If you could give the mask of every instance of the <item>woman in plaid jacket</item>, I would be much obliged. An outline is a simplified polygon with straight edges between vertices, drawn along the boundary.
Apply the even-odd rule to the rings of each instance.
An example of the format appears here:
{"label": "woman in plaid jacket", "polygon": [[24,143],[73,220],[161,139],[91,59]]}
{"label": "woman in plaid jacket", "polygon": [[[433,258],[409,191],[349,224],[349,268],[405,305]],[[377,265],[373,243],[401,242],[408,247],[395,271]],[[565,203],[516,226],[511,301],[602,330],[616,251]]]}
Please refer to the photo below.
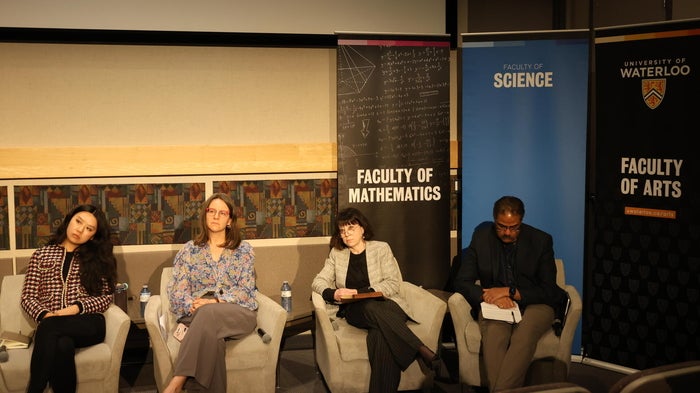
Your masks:
{"label": "woman in plaid jacket", "polygon": [[75,392],[77,380],[74,357],[75,349],[90,346],[105,341],[105,321],[103,313],[112,302],[116,279],[116,260],[114,256],[107,219],[101,210],[91,205],[79,205],[68,214],[47,245],[38,249],[32,254],[27,271],[21,298],[21,305],[25,312],[38,323],[33,345],[28,393],[42,393],[48,384],[55,392]]}

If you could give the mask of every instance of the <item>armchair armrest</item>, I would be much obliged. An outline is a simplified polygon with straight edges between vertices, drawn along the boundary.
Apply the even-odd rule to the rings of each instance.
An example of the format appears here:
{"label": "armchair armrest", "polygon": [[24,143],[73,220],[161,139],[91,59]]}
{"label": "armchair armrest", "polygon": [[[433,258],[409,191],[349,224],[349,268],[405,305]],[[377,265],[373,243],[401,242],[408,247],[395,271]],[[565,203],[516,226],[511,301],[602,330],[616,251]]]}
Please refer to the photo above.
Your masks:
{"label": "armchair armrest", "polygon": [[326,378],[326,380],[335,381],[340,379],[339,365],[333,363],[333,359],[340,359],[340,352],[335,338],[333,325],[324,300],[320,294],[312,291],[312,302],[314,307],[316,328],[315,333],[315,349],[316,361],[320,370]]}
{"label": "armchair armrest", "polygon": [[476,386],[481,385],[482,381],[485,381],[485,374],[479,365],[479,357],[481,342],[481,336],[478,324],[472,317],[471,313],[472,309],[470,305],[461,293],[455,292],[448,300],[448,305],[453,323],[458,353],[460,354],[459,369],[460,382],[466,384]]}
{"label": "armchair armrest", "polygon": [[[257,328],[263,329],[272,339],[269,344],[271,347],[272,353],[276,356],[280,345],[287,317],[287,313],[282,306],[267,296],[257,291],[256,295],[256,299],[258,303],[257,324]],[[276,343],[277,348],[274,348]]]}
{"label": "armchair armrest", "polygon": [[103,381],[104,390],[107,391],[118,388],[120,371],[122,358],[128,333],[130,327],[131,321],[127,314],[113,302],[103,314],[105,318],[105,335],[104,344],[108,345],[111,358],[110,371],[108,376]]}
{"label": "armchair armrest", "polygon": [[558,357],[563,359],[571,355],[572,351],[573,338],[582,314],[582,301],[578,292],[574,286],[570,285],[565,285],[564,288],[568,294],[570,299],[570,303],[568,313],[567,312],[561,335],[562,344],[559,349]]}
{"label": "armchair armrest", "polygon": [[402,281],[400,289],[402,297],[407,301],[413,316],[420,325],[414,326],[413,330],[424,343],[433,350],[437,351],[438,342],[447,306],[445,302],[425,289],[407,281]]}
{"label": "armchair armrest", "polygon": [[104,314],[106,326],[106,331],[104,343],[109,346],[113,354],[119,351],[119,362],[121,359],[121,353],[123,350],[130,325],[130,318],[122,309],[115,304],[111,304]]}
{"label": "armchair armrest", "polygon": [[476,322],[472,317],[472,308],[462,294],[455,292],[448,300],[448,304],[453,322],[457,344],[458,351],[462,353],[472,352],[478,355],[480,351],[481,337],[479,329],[469,330],[469,334],[467,334],[467,328],[469,324]]}
{"label": "armchair armrest", "polygon": [[146,305],[144,313],[144,321],[150,337],[153,341],[157,337],[164,341],[165,341],[167,332],[165,327],[161,326],[160,322],[162,314],[162,301],[160,295],[152,295]]}
{"label": "armchair armrest", "polygon": [[167,331],[167,325],[165,328],[161,327],[161,318],[163,314],[161,295],[152,295],[147,303],[144,314],[145,324],[151,341],[151,345],[153,353],[153,363],[155,379],[157,386],[160,391],[165,387],[165,383],[170,380],[173,366],[169,349],[167,343],[167,335],[171,333]]}

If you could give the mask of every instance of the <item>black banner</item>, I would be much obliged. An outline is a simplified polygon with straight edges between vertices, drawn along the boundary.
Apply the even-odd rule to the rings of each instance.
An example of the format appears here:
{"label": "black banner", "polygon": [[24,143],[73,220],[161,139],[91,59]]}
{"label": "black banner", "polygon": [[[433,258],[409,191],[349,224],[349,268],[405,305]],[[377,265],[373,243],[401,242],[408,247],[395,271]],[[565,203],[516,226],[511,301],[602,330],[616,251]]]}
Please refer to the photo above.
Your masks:
{"label": "black banner", "polygon": [[700,167],[697,149],[689,138],[697,133],[700,84],[700,31],[695,25],[694,29],[680,29],[671,25],[656,26],[651,32],[649,26],[600,32],[596,41],[596,83],[595,178],[591,191],[590,249],[586,269],[583,339],[586,354],[593,358],[638,369],[699,358],[700,352],[700,208]]}
{"label": "black banner", "polygon": [[447,279],[450,255],[450,219],[449,117],[450,109],[449,36],[442,40],[435,39],[375,37],[369,39],[354,36],[340,38],[338,50],[338,189],[339,210],[352,205],[365,213],[375,229],[376,239],[389,243],[400,265],[404,280],[431,288],[444,288]]}

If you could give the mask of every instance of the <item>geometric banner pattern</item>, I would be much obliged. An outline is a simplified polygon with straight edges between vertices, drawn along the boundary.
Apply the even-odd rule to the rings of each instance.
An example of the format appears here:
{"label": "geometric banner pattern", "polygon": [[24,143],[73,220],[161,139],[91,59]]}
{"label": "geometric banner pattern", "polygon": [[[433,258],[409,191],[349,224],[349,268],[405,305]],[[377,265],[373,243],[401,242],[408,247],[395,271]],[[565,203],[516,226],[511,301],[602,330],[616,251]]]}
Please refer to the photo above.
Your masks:
{"label": "geometric banner pattern", "polygon": [[698,359],[700,346],[700,266],[697,257],[689,259],[683,256],[700,238],[700,234],[696,228],[695,233],[689,232],[690,228],[672,224],[666,227],[659,219],[634,218],[630,220],[609,213],[620,209],[613,203],[606,203],[595,220],[599,224],[594,241],[594,256],[589,260],[591,274],[588,287],[586,321],[584,326],[586,354],[592,358],[637,369],[643,369],[688,360]]}

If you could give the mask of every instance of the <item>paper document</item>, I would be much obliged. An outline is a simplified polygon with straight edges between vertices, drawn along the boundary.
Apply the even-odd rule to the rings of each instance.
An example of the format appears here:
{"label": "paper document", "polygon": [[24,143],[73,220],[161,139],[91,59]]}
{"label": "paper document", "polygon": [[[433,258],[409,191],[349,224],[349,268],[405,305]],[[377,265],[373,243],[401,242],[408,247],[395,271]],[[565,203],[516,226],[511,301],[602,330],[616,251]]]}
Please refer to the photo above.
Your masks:
{"label": "paper document", "polygon": [[499,320],[511,323],[518,323],[522,320],[522,316],[519,308],[517,304],[511,308],[499,308],[497,305],[484,302],[482,302],[481,305],[482,314],[486,319]]}
{"label": "paper document", "polygon": [[33,332],[28,336],[18,333],[6,331],[2,331],[0,334],[0,345],[5,345],[7,349],[19,349],[28,348],[32,340]]}

